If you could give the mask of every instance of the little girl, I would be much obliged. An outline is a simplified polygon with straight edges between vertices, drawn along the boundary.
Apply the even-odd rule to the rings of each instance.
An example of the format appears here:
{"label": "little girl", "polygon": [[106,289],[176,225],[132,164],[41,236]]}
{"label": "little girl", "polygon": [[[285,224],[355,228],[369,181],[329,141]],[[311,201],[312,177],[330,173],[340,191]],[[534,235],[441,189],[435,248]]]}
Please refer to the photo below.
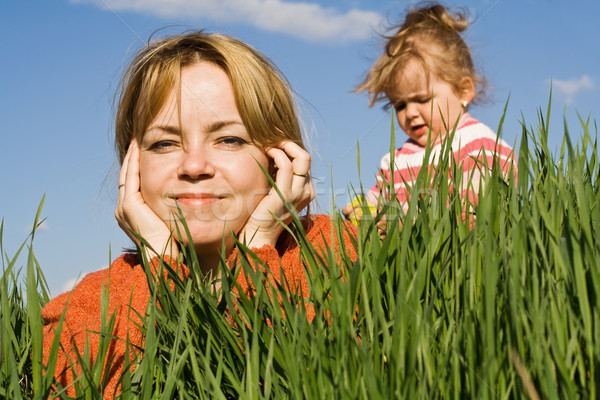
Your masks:
{"label": "little girl", "polygon": [[[469,17],[463,12],[452,14],[443,5],[428,3],[426,6],[408,11],[404,22],[387,40],[385,50],[369,71],[364,81],[357,87],[357,91],[368,91],[371,108],[378,101],[385,100],[395,111],[399,125],[409,138],[402,147],[396,150],[393,182],[398,201],[406,210],[410,186],[415,180],[423,163],[428,139],[432,150],[430,163],[434,164],[447,137],[455,131],[451,147],[457,164],[463,171],[463,182],[470,181],[474,184],[460,193],[474,205],[477,201],[478,182],[492,169],[494,157],[498,159],[503,172],[507,176],[513,163],[511,146],[499,139],[491,129],[474,118],[467,112],[470,104],[478,99],[482,94],[485,81],[476,73],[469,49],[459,34],[469,26]],[[377,183],[367,194],[368,207],[375,210],[384,187],[390,182],[390,153],[381,159],[381,169],[377,177]],[[342,210],[346,217],[354,219],[360,215],[360,202],[356,200]]]}

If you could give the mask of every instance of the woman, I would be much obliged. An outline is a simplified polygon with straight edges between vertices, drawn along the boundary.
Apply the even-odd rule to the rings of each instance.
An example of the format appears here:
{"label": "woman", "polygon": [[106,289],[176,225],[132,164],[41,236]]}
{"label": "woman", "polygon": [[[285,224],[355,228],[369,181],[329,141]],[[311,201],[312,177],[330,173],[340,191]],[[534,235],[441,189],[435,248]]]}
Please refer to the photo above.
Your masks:
{"label": "woman", "polygon": [[[291,222],[290,206],[299,211],[306,208],[315,195],[310,175],[310,157],[303,145],[300,128],[288,84],[275,67],[260,53],[244,43],[223,35],[194,32],[156,41],[141,50],[123,76],[116,118],[116,146],[122,166],[119,178],[118,201],[115,214],[120,226],[149,258],[161,255],[168,260],[179,260],[179,246],[194,246],[203,273],[216,276],[223,245],[231,267],[236,262],[235,237],[245,242],[271,269],[273,281],[280,279],[280,267],[286,280],[294,283],[307,294],[308,288],[297,245],[289,237],[279,219],[287,223]],[[66,315],[60,339],[64,352],[60,350],[54,375],[64,388],[74,381],[69,362],[77,359],[76,352],[83,353],[87,341],[93,356],[101,344],[99,332],[102,326],[100,296],[109,278],[109,311],[117,313],[113,336],[119,339],[128,338],[133,345],[143,346],[143,337],[137,326],[141,321],[136,314],[144,315],[149,298],[147,279],[136,254],[126,253],[116,260],[109,269],[90,274],[71,292],[58,296],[43,309],[45,323],[44,362],[48,363],[55,330],[66,306]],[[112,398],[118,391],[118,380],[126,361],[124,340],[111,340],[107,359],[113,360],[104,389],[105,397]],[[304,221],[307,236],[317,248],[329,245],[322,239],[332,237],[329,217],[308,215]],[[181,210],[193,243],[185,236],[178,215]],[[270,174],[286,203],[269,183],[265,171]],[[240,277],[240,286],[248,291],[248,284]],[[353,252],[349,238],[345,237],[347,247]]]}

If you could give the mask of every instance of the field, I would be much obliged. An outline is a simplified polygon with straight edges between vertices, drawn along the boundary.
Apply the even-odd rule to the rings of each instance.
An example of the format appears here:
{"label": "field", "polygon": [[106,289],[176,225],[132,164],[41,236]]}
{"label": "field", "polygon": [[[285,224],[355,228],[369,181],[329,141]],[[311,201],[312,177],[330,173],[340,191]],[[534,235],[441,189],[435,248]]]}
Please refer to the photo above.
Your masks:
{"label": "field", "polygon": [[[242,270],[254,283],[256,291],[251,296],[234,295],[235,272],[223,268],[221,290],[207,285],[191,263],[192,277],[182,282],[176,274],[168,274],[174,288],[150,280],[157,300],[150,303],[145,320],[146,337],[144,353],[134,371],[123,374],[123,398],[233,398],[250,399],[275,398],[344,399],[360,398],[453,399],[599,398],[600,391],[600,290],[600,166],[598,158],[597,126],[584,118],[571,135],[565,123],[563,145],[556,155],[547,146],[549,111],[540,112],[534,127],[524,121],[518,154],[518,179],[505,182],[496,168],[486,183],[473,217],[463,218],[464,204],[441,174],[433,178],[420,175],[406,215],[390,202],[383,210],[389,223],[386,239],[380,241],[375,221],[363,220],[354,246],[359,258],[354,262],[344,249],[319,257],[299,233],[311,287],[310,299],[286,290],[283,284],[267,293],[262,275],[245,264]],[[49,300],[43,274],[34,254],[35,230],[20,250],[28,254],[26,266],[16,265],[17,255],[2,254],[3,275],[0,284],[0,398],[49,398],[52,381],[52,365],[47,374],[41,360],[42,332],[41,307]],[[101,398],[102,362],[86,367],[75,385],[79,398]],[[442,157],[439,166],[449,169],[457,168],[449,157]],[[317,316],[309,323],[305,307],[314,307]],[[339,233],[344,229],[339,213],[333,218]],[[112,321],[107,317],[105,329],[107,343]],[[53,394],[66,399],[66,393]]]}

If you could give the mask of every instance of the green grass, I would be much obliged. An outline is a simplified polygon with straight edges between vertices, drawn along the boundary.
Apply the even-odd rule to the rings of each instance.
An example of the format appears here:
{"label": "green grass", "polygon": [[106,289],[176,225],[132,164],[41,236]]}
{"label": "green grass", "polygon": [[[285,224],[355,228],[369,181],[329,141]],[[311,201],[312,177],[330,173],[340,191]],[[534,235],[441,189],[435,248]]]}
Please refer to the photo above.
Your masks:
{"label": "green grass", "polygon": [[[361,223],[355,246],[359,258],[353,262],[344,250],[319,257],[301,232],[297,235],[309,273],[310,295],[292,292],[285,283],[267,293],[261,273],[253,271],[245,259],[235,272],[224,268],[219,292],[204,282],[193,260],[191,278],[183,281],[165,266],[173,286],[149,279],[153,297],[145,319],[146,338],[144,353],[133,373],[125,373],[123,398],[233,398],[250,399],[273,398],[442,398],[455,399],[598,398],[599,394],[600,324],[600,175],[596,124],[582,119],[576,134],[580,141],[572,143],[565,123],[563,145],[555,156],[548,147],[549,111],[540,113],[536,128],[522,123],[517,182],[506,183],[495,168],[480,197],[473,228],[461,217],[465,206],[439,175],[431,188],[426,172],[419,178],[406,216],[393,202],[384,206],[388,221],[400,220],[403,224],[389,223],[386,240],[380,241],[374,220]],[[41,330],[40,308],[48,301],[46,284],[32,249],[34,232],[22,248],[29,253],[24,273],[2,249],[3,274],[0,283],[0,398],[47,398],[51,381],[40,362]],[[82,398],[99,398],[100,371],[98,365],[83,369],[85,378],[76,384]],[[241,272],[257,287],[249,296],[236,294],[236,277]],[[313,305],[317,316],[311,323],[306,320],[306,306]],[[443,168],[457,168],[447,156],[440,161]],[[338,213],[333,217],[339,233],[344,229]],[[111,322],[108,317],[105,330],[110,333]]]}

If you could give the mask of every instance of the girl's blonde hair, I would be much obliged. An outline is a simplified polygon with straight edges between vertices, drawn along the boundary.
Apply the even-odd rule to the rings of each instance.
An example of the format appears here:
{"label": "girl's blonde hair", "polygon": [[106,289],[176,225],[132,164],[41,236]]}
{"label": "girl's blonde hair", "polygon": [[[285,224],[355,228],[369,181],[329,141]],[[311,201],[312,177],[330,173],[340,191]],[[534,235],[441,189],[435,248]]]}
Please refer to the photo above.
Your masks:
{"label": "girl's blonde hair", "polygon": [[146,129],[160,111],[174,87],[179,87],[181,70],[185,66],[199,62],[207,62],[215,64],[226,72],[232,83],[236,104],[242,120],[252,140],[256,143],[264,146],[275,145],[287,140],[292,141],[304,148],[300,126],[288,81],[273,63],[264,55],[245,43],[225,35],[197,31],[150,42],[140,50],[122,76],[117,94],[117,108],[115,122],[115,143],[120,163],[122,163],[132,138],[141,139]]}
{"label": "girl's blonde hair", "polygon": [[474,101],[482,96],[487,85],[485,81],[475,70],[470,51],[459,33],[464,31],[470,23],[470,17],[468,11],[462,8],[456,10],[452,13],[445,7],[437,3],[428,2],[423,3],[407,12],[404,23],[391,29],[394,33],[388,36],[384,35],[386,41],[385,50],[368,72],[364,81],[357,86],[356,92],[367,91],[371,108],[376,102],[387,99],[387,93],[394,88],[396,75],[411,61],[415,60],[420,63],[427,75],[433,74],[451,85],[458,94],[460,82],[465,77],[471,78],[476,88]]}

